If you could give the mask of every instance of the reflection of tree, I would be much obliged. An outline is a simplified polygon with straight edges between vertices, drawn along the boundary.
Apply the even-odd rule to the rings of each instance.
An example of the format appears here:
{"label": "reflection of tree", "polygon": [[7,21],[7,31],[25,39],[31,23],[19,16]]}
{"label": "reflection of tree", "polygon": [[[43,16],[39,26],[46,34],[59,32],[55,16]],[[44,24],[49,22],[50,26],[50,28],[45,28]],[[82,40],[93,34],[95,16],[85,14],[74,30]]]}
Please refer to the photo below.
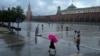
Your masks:
{"label": "reflection of tree", "polygon": [[3,35],[5,43],[7,44],[10,49],[11,47],[11,50],[15,51],[16,55],[16,56],[20,56],[20,54],[25,42],[24,41],[22,38],[21,40],[22,36],[18,36],[14,34],[8,33],[7,35],[6,33],[4,37]]}
{"label": "reflection of tree", "polygon": [[15,51],[15,55],[17,56],[21,56],[21,51],[24,45],[24,43],[21,44],[16,45],[12,45],[8,47],[11,48],[12,51]]}

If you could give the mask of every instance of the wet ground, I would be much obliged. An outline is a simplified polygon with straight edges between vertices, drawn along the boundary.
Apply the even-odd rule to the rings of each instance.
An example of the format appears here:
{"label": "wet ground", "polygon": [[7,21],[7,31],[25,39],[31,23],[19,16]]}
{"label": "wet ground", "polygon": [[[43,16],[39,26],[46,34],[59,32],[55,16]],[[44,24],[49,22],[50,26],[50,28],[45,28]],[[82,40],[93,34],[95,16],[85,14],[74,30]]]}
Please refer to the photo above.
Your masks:
{"label": "wet ground", "polygon": [[[48,34],[51,33],[55,34],[58,38],[58,42],[56,43],[55,43],[57,54],[56,52],[55,56],[100,56],[100,36],[99,38],[100,34],[100,27],[99,25],[89,24],[63,24],[63,28],[61,28],[61,24],[56,23],[52,24],[52,23],[50,24],[46,23],[36,23],[36,22],[31,24],[31,28],[28,28],[29,26],[29,24],[27,28],[27,24],[28,23],[23,22],[25,23],[21,23],[20,26],[22,29],[19,33],[19,34],[18,36],[18,32],[14,31],[16,33],[12,33],[12,32],[0,35],[0,56],[51,56],[48,51],[50,42],[47,38]],[[74,30],[77,30],[75,29],[80,30],[81,36],[81,45],[80,49],[81,49],[80,53],[78,53],[73,39],[74,35]],[[43,36],[38,36],[37,39],[37,45],[35,42],[35,37],[34,33],[35,31],[35,27],[39,24],[39,34]],[[68,31],[66,31],[66,27],[68,27]],[[17,27],[17,24],[15,24],[13,25]],[[42,29],[42,24],[44,25]]]}

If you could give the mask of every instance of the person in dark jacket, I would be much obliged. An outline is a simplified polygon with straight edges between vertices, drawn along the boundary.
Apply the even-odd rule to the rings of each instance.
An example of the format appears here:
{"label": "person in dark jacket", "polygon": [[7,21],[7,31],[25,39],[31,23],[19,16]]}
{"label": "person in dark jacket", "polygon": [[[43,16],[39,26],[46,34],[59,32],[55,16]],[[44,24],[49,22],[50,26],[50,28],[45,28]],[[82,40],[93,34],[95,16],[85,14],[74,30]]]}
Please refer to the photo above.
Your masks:
{"label": "person in dark jacket", "polygon": [[35,36],[37,36],[39,32],[39,23],[38,25],[35,29]]}
{"label": "person in dark jacket", "polygon": [[76,46],[79,53],[80,50],[80,34],[78,34],[77,37],[76,42]]}
{"label": "person in dark jacket", "polygon": [[56,50],[53,40],[51,40],[49,47],[49,53],[51,49],[55,51],[56,54]]}
{"label": "person in dark jacket", "polygon": [[55,46],[53,40],[51,40],[49,48],[54,49],[55,49]]}

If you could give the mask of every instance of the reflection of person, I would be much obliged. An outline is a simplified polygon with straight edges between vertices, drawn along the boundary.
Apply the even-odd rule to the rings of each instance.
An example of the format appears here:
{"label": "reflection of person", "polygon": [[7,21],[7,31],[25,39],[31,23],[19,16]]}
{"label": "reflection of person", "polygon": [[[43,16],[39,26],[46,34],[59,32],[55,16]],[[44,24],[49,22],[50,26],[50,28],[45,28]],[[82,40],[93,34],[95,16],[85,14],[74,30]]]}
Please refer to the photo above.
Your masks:
{"label": "reflection of person", "polygon": [[[37,43],[37,38],[39,30],[39,26],[37,26],[35,30],[35,43]],[[39,25],[39,24],[38,23],[38,25]]]}
{"label": "reflection of person", "polygon": [[68,31],[68,27],[66,27],[66,31]]}
{"label": "reflection of person", "polygon": [[75,56],[81,56],[79,52],[77,52]]}
{"label": "reflection of person", "polygon": [[76,46],[79,53],[80,50],[80,34],[78,34],[77,37],[76,42]]}
{"label": "reflection of person", "polygon": [[63,31],[63,24],[61,24],[61,28]]}
{"label": "reflection of person", "polygon": [[80,30],[78,30],[77,33],[78,34],[80,35]]}
{"label": "reflection of person", "polygon": [[56,53],[56,49],[53,41],[52,39],[50,43],[49,50],[50,54],[54,54],[53,55]]}
{"label": "reflection of person", "polygon": [[75,30],[74,33],[74,43],[75,43],[77,36],[77,30]]}
{"label": "reflection of person", "polygon": [[43,29],[43,24],[41,25],[42,27],[42,31]]}
{"label": "reflection of person", "polygon": [[40,26],[37,26],[35,32],[35,36],[37,36],[38,35],[39,27]]}

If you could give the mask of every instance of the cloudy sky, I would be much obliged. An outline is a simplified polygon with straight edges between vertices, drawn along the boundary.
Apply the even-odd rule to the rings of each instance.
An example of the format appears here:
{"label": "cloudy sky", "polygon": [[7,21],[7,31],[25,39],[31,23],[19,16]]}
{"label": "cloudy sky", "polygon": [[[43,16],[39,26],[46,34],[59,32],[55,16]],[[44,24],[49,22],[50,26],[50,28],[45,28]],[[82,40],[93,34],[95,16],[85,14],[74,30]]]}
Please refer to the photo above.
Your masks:
{"label": "cloudy sky", "polygon": [[[0,0],[0,7],[1,9],[3,5],[5,9],[6,8],[11,7],[19,5],[24,9],[24,14],[26,12],[29,1],[30,2],[32,10],[33,15],[51,15],[56,13],[58,5],[59,6],[61,7],[61,10],[63,10],[67,8],[71,3],[72,5],[72,0]],[[74,0],[73,4],[77,7],[80,8],[88,7],[95,6],[100,6],[100,0]]]}

